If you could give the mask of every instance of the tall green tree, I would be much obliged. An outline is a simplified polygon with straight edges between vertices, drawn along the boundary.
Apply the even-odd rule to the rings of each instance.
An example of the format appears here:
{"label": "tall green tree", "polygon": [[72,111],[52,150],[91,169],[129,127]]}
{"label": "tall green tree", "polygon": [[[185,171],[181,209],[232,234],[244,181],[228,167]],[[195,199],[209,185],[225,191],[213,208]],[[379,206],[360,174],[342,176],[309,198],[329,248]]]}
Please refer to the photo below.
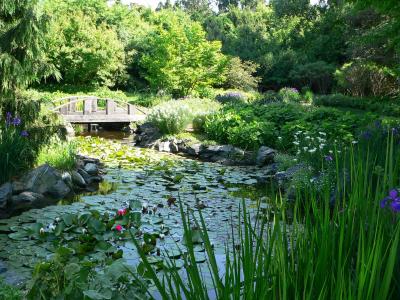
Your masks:
{"label": "tall green tree", "polygon": [[221,52],[221,43],[217,41],[210,42],[206,40],[204,31],[200,23],[193,21],[181,11],[163,10],[156,14],[153,21],[155,25],[146,42],[147,48],[141,58],[140,63],[144,71],[143,76],[155,90],[163,89],[172,93],[176,96],[186,96],[196,89],[209,86],[223,81],[223,74],[226,66],[227,60]]}
{"label": "tall green tree", "polygon": [[44,34],[47,28],[48,18],[43,12],[37,0],[1,0],[0,5],[0,100],[4,100],[4,97],[13,98],[17,90],[26,86],[32,82],[39,79],[44,75],[49,75],[55,71],[46,59]]}

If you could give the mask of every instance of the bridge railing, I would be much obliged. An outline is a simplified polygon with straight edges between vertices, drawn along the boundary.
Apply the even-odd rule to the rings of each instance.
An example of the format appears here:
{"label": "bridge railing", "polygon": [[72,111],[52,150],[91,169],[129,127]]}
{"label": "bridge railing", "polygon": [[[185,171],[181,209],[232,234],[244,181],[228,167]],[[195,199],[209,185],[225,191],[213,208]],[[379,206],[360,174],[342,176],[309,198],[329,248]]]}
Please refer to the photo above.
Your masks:
{"label": "bridge railing", "polygon": [[94,114],[100,112],[105,112],[106,115],[121,114],[129,114],[127,115],[141,114],[146,115],[147,113],[146,109],[120,100],[108,98],[101,98],[94,96],[70,96],[68,97],[60,98],[53,102],[54,106],[53,111],[58,112],[63,115],[69,115],[80,114],[87,115]]}

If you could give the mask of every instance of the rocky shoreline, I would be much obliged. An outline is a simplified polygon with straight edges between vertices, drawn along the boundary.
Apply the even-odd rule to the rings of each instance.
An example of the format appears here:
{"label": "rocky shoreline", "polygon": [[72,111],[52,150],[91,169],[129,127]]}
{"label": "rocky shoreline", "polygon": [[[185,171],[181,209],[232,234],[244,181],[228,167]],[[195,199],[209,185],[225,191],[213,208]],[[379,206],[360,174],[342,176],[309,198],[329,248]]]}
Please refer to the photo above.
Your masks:
{"label": "rocky shoreline", "polygon": [[56,204],[59,200],[71,198],[78,194],[86,192],[92,192],[98,190],[98,184],[102,181],[103,167],[99,160],[87,157],[78,156],[75,169],[71,171],[59,171],[47,164],[42,165],[32,170],[15,180],[6,183],[0,186],[0,219],[12,216],[33,208],[41,208],[50,205]]}
{"label": "rocky shoreline", "polygon": [[274,163],[274,158],[277,151],[266,146],[262,146],[258,151],[251,151],[245,150],[229,145],[210,145],[199,143],[194,143],[187,139],[163,138],[159,130],[150,123],[144,123],[136,128],[134,140],[136,146],[153,149],[163,152],[169,152],[199,159],[203,161],[220,163],[226,165],[246,166],[256,165],[261,167]]}

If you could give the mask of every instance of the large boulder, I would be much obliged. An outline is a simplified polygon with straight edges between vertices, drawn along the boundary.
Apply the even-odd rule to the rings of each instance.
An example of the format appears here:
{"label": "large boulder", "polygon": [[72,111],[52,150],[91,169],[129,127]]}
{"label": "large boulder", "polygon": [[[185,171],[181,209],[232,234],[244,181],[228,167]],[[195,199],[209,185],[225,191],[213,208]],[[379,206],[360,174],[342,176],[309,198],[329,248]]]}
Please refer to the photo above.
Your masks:
{"label": "large boulder", "polygon": [[276,150],[273,149],[265,146],[261,146],[263,147],[260,147],[257,153],[256,162],[257,165],[261,166],[273,163],[274,162],[274,158],[276,154]]}
{"label": "large boulder", "polygon": [[85,163],[84,169],[89,175],[93,175],[94,176],[98,174],[98,168],[96,164],[94,163],[87,163],[86,165]]}
{"label": "large boulder", "polygon": [[84,178],[83,178],[81,174],[80,174],[76,171],[72,171],[71,174],[73,184],[74,184],[80,187],[86,187],[86,182]]}
{"label": "large boulder", "polygon": [[46,205],[48,200],[42,195],[37,193],[31,192],[23,192],[19,194],[11,197],[11,204],[12,210],[16,211],[19,210],[23,210],[33,208],[37,208],[42,207]]}
{"label": "large boulder", "polygon": [[6,207],[8,203],[11,198],[12,194],[12,184],[10,183],[4,183],[0,188],[0,209],[2,209]]}
{"label": "large boulder", "polygon": [[72,191],[63,180],[62,175],[55,169],[47,164],[45,164],[31,171],[25,175],[18,181],[13,182],[13,193],[18,194],[27,191],[48,196],[58,199],[64,198],[66,196]]}

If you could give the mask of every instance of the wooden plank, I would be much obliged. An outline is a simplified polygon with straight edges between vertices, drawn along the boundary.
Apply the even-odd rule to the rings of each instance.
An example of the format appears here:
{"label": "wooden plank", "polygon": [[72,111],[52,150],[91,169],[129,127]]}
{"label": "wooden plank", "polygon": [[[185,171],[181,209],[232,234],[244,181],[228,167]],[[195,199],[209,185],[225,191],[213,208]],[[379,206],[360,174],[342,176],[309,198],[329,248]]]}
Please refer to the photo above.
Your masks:
{"label": "wooden plank", "polygon": [[114,101],[110,99],[106,99],[106,113],[107,115],[111,115],[111,114],[115,113],[116,107],[115,103]]}
{"label": "wooden plank", "polygon": [[92,112],[96,112],[98,108],[98,99],[97,97],[93,97],[92,100]]}
{"label": "wooden plank", "polygon": [[90,98],[83,100],[84,107],[83,108],[83,114],[85,115],[89,115],[91,113],[92,105],[92,99]]}

